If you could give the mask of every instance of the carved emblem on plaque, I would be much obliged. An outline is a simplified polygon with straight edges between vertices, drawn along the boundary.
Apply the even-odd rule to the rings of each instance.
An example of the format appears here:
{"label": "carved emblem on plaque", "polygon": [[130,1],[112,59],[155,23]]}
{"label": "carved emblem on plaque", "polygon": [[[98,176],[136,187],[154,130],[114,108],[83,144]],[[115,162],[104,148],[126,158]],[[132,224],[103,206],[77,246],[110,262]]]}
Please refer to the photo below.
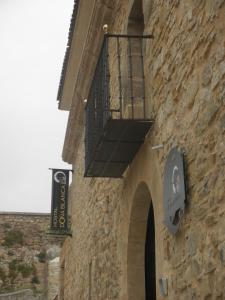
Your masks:
{"label": "carved emblem on plaque", "polygon": [[164,201],[165,223],[171,233],[175,234],[179,230],[180,221],[184,213],[185,209],[186,194],[185,183],[185,177],[184,162],[183,153],[176,148],[173,148],[170,152],[167,158],[164,173]]}

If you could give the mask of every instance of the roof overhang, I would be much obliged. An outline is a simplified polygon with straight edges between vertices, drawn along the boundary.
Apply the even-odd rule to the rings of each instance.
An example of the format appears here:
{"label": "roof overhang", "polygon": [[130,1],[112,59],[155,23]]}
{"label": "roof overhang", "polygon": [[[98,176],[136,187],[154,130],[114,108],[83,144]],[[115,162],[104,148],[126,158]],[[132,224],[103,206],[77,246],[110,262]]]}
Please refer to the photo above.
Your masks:
{"label": "roof overhang", "polygon": [[84,48],[86,38],[88,33],[90,18],[93,12],[94,6],[95,1],[75,1],[74,7],[74,11],[72,16],[70,29],[67,47],[62,71],[59,89],[58,96],[59,105],[59,109],[64,110],[70,110],[72,102],[75,85],[82,57],[82,53]]}
{"label": "roof overhang", "polygon": [[89,91],[93,75],[97,61],[104,34],[102,28],[105,23],[110,24],[113,17],[112,11],[117,1],[106,0],[84,1],[80,0],[76,18],[75,28],[73,32],[71,45],[69,53],[67,66],[65,71],[65,76],[62,89],[61,99],[59,103],[59,109],[70,111],[64,144],[63,153],[63,160],[69,163],[72,163],[81,137],[83,132],[84,116],[84,101],[88,96]]}

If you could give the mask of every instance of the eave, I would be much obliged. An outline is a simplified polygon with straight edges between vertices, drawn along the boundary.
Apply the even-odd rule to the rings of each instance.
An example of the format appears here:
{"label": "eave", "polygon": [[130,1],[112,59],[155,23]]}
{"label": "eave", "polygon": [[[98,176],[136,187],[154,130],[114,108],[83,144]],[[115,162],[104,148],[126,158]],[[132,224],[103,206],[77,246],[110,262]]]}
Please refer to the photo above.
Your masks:
{"label": "eave", "polygon": [[63,150],[63,160],[72,164],[83,132],[84,116],[84,101],[88,96],[91,83],[103,37],[102,27],[105,23],[110,24],[112,17],[113,5],[111,1],[97,0],[95,1],[81,1],[80,3],[76,20],[76,26],[73,35],[73,37],[68,62],[64,83],[61,102],[60,101],[59,109],[70,110],[66,133]]}

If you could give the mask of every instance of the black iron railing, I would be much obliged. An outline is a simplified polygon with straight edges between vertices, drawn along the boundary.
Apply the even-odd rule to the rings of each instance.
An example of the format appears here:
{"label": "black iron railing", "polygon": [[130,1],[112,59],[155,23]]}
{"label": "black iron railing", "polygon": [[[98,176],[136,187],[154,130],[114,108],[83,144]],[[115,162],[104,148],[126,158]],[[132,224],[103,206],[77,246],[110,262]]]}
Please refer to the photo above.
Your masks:
{"label": "black iron railing", "polygon": [[153,37],[150,35],[142,36],[128,35],[105,34],[99,58],[94,75],[86,107],[86,124],[85,147],[85,152],[86,175],[91,163],[95,158],[96,152],[101,145],[100,144],[104,135],[105,127],[109,120],[144,120],[148,119],[146,108],[144,66],[143,53],[144,41]]}

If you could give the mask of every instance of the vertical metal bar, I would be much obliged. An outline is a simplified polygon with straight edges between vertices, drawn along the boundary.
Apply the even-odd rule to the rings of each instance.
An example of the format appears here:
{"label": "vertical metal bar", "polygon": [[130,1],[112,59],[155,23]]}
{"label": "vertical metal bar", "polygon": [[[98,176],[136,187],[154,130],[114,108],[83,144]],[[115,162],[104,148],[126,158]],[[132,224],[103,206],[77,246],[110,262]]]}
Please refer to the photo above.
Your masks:
{"label": "vertical metal bar", "polygon": [[144,68],[144,64],[143,49],[143,45],[141,37],[140,39],[141,55],[140,54],[141,59],[142,75],[142,86],[143,98],[142,96],[143,100],[143,116],[145,120],[146,117],[146,110],[145,95],[145,81]]}
{"label": "vertical metal bar", "polygon": [[121,75],[121,61],[120,56],[121,58],[120,50],[120,46],[119,37],[116,37],[117,45],[117,53],[118,67],[118,71],[119,75],[118,73],[119,90],[119,96],[120,110],[119,108],[120,112],[120,119],[124,118],[123,117],[122,100],[122,92]]}
{"label": "vertical metal bar", "polygon": [[96,70],[96,78],[97,76],[96,84],[97,88],[96,95],[95,100],[96,98],[96,107],[95,111],[96,121],[96,144],[102,133],[104,125],[104,108],[106,104],[106,92],[105,79],[106,59],[105,39],[104,39],[101,50],[99,59]]}
{"label": "vertical metal bar", "polygon": [[89,289],[88,296],[88,300],[91,300],[92,298],[92,260],[89,264]]}
{"label": "vertical metal bar", "polygon": [[109,48],[108,50],[109,44],[109,38],[106,34],[105,39],[105,52],[106,66],[105,70],[106,82],[106,104],[105,108],[106,114],[105,118],[106,120],[110,117],[113,117],[109,114],[111,114],[110,109],[111,104],[110,95],[109,83],[110,79],[109,61]]}
{"label": "vertical metal bar", "polygon": [[[96,137],[98,133],[97,126],[97,116],[96,118],[97,112],[96,114],[97,108],[97,99],[99,96],[99,85],[98,87],[99,80],[96,81],[92,83],[94,83],[94,89],[93,106],[93,134],[94,132],[93,137],[93,141],[94,147],[96,142]],[[98,75],[98,66],[96,69],[97,72],[96,73],[97,77]],[[99,65],[99,62],[98,63]]]}
{"label": "vertical metal bar", "polygon": [[100,63],[99,70],[99,78],[98,78],[100,86],[101,92],[101,100],[99,103],[99,112],[98,110],[99,116],[99,135],[98,139],[100,137],[103,130],[104,124],[104,113],[105,115],[104,109],[106,105],[106,80],[105,76],[106,62],[106,51],[105,47],[106,47],[105,43],[105,39],[104,37],[101,53]]}
{"label": "vertical metal bar", "polygon": [[103,125],[105,122],[106,117],[106,113],[107,101],[108,101],[107,96],[107,70],[106,72],[107,64],[107,52],[106,47],[107,39],[105,35],[104,37],[103,46],[103,50],[102,54],[103,58],[103,68],[102,72],[103,80],[102,85],[103,83],[103,104],[102,102],[103,108],[102,106],[103,112]]}
{"label": "vertical metal bar", "polygon": [[130,81],[130,87],[131,95],[132,111],[132,118],[134,118],[134,103],[133,88],[133,83],[132,68],[132,59],[131,44],[130,37],[128,37],[128,46],[129,56],[128,54],[129,65],[130,77],[129,75]]}

